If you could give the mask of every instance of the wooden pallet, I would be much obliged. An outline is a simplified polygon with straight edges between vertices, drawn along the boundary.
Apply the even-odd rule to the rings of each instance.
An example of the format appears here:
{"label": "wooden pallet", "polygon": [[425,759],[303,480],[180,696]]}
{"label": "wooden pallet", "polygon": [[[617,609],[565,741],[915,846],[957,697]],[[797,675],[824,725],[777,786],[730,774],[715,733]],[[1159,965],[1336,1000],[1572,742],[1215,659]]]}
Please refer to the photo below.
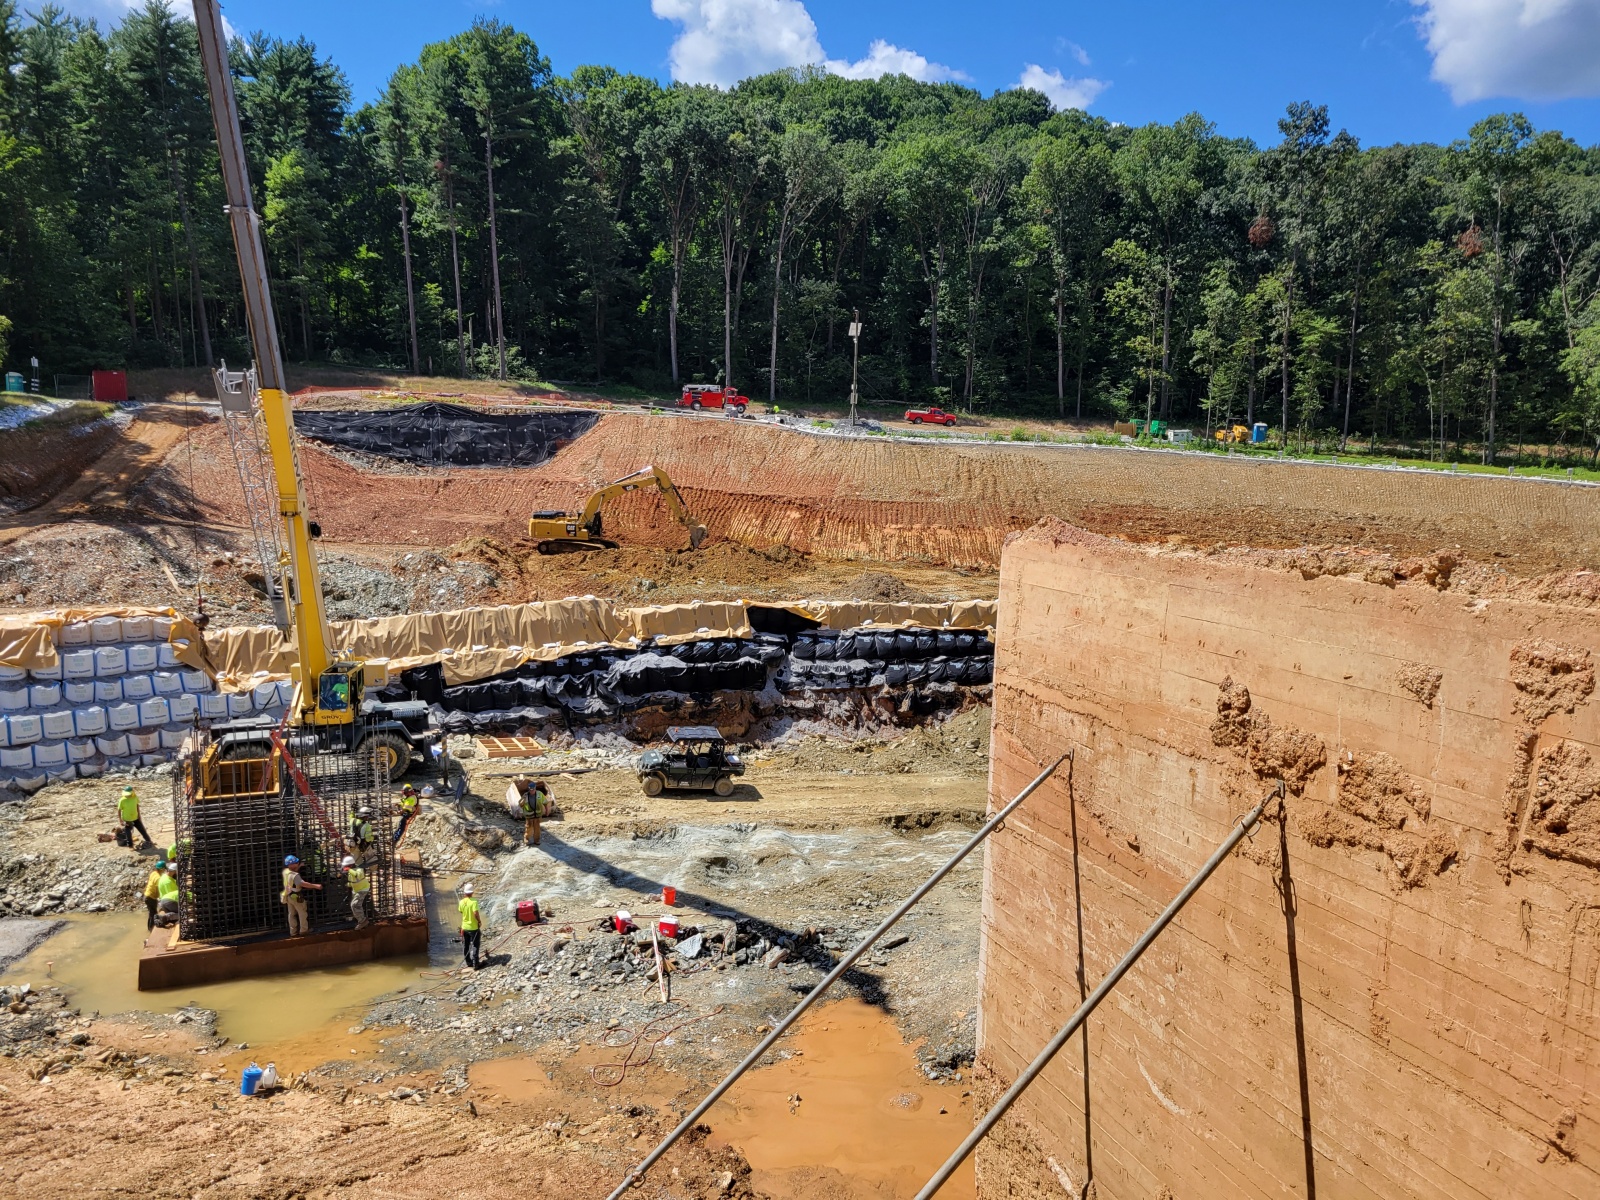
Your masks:
{"label": "wooden pallet", "polygon": [[480,736],[475,739],[476,743],[489,759],[506,758],[529,758],[543,755],[544,749],[536,739],[529,737]]}

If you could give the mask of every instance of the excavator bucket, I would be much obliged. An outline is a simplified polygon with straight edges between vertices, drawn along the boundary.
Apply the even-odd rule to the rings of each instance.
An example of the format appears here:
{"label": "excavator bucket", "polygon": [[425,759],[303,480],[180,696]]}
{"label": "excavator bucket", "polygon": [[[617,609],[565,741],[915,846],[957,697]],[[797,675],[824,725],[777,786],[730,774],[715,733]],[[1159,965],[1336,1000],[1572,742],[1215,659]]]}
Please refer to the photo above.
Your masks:
{"label": "excavator bucket", "polygon": [[708,533],[706,529],[703,525],[694,525],[690,527],[690,545],[691,549],[698,549]]}

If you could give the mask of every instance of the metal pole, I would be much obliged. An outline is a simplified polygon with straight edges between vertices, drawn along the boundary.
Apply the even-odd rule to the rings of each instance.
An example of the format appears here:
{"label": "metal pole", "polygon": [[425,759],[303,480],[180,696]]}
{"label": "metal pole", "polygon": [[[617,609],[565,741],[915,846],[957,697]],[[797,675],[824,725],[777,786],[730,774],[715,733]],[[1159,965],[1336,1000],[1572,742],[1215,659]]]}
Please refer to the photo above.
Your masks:
{"label": "metal pole", "polygon": [[859,310],[853,310],[853,317],[850,329],[853,345],[852,385],[850,401],[850,423],[853,428],[858,424],[858,376],[859,354],[859,338],[861,331],[861,324],[859,320]]}
{"label": "metal pole", "polygon": [[956,854],[937,870],[888,917],[839,962],[833,969],[733,1070],[639,1165],[633,1168],[606,1200],[619,1200],[655,1164],[680,1137],[691,1129],[746,1071],[753,1067],[770,1048],[827,989],[851,967],[876,941],[983,841],[1073,754],[1069,751],[1047,767],[1020,793],[992,817]]}
{"label": "metal pole", "polygon": [[1112,990],[1237,845],[1255,827],[1268,801],[1283,796],[1284,785],[1280,780],[1276,788],[1238,821],[1229,835],[1195,875],[1043,1049],[943,1165],[916,1195],[915,1200],[930,1200],[1061,1049],[1098,1005]]}

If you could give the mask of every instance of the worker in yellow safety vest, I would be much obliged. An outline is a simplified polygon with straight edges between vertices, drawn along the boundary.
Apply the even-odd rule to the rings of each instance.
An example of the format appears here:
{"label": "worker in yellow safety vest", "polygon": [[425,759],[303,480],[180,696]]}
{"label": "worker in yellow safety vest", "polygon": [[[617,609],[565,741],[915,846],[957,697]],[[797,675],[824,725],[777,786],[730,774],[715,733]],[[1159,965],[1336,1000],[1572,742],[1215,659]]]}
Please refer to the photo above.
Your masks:
{"label": "worker in yellow safety vest", "polygon": [[357,809],[351,816],[349,826],[348,851],[360,861],[365,861],[373,842],[373,832],[371,822],[373,810],[364,806]]}
{"label": "worker in yellow safety vest", "polygon": [[122,788],[118,803],[118,815],[122,823],[128,846],[132,848],[132,833],[136,829],[143,839],[143,848],[147,849],[155,844],[142,822],[140,811],[140,800],[134,788],[129,785]]}
{"label": "worker in yellow safety vest", "polygon": [[178,916],[180,888],[176,876],[178,864],[168,862],[158,884],[158,920],[164,927],[177,922]]}
{"label": "worker in yellow safety vest", "polygon": [[163,873],[167,865],[166,860],[159,860],[148,876],[143,895],[144,902],[147,910],[147,933],[153,929],[156,923]]}
{"label": "worker in yellow safety vest", "polygon": [[341,865],[344,870],[351,894],[351,910],[358,930],[368,923],[366,904],[370,894],[371,882],[364,869],[357,864],[353,856],[346,855],[343,859]]}
{"label": "worker in yellow safety vest", "polygon": [[518,794],[518,807],[524,821],[524,845],[539,846],[541,835],[540,819],[550,815],[554,807],[553,798],[548,784],[544,779],[533,780],[518,776],[511,784]]}
{"label": "worker in yellow safety vest", "polygon": [[469,882],[462,889],[462,895],[458,903],[461,925],[461,937],[463,942],[464,960],[467,967],[475,970],[480,967],[481,935],[481,916],[478,903],[474,896],[474,885]]}
{"label": "worker in yellow safety vest", "polygon": [[279,900],[287,907],[290,937],[299,936],[309,932],[309,922],[304,893],[308,890],[322,890],[322,885],[304,880],[300,873],[300,863],[295,855],[285,857],[282,875],[282,889]]}
{"label": "worker in yellow safety vest", "polygon": [[[398,798],[398,805],[400,813],[400,820],[393,837],[393,844],[397,846],[402,839],[409,824],[417,814],[420,798],[410,783],[404,785]],[[430,797],[434,794],[432,787],[425,787],[422,795]]]}

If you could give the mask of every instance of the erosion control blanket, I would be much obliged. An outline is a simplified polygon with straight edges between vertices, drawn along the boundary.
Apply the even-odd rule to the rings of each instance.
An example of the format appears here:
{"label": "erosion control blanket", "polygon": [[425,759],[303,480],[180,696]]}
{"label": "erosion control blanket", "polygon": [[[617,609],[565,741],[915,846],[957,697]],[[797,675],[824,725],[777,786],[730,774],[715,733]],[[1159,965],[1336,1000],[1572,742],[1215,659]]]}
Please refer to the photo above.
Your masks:
{"label": "erosion control blanket", "polygon": [[196,670],[203,670],[212,675],[216,673],[206,654],[206,645],[194,624],[173,609],[121,606],[54,610],[37,613],[0,615],[0,666],[34,670],[48,670],[57,666],[59,661],[60,632],[63,626],[93,623],[97,618],[163,618],[162,628],[170,628],[166,638],[179,662]]}
{"label": "erosion control blanket", "polygon": [[426,403],[376,411],[319,410],[296,411],[295,426],[300,435],[337,447],[411,463],[435,466],[534,466],[544,463],[562,447],[588,431],[597,422],[599,413],[573,410],[493,411],[436,403]]}
{"label": "erosion control blanket", "polygon": [[[330,635],[339,653],[372,659],[388,659],[391,672],[441,662],[446,684],[466,683],[510,671],[527,662],[552,660],[580,650],[633,646],[652,637],[664,645],[710,638],[748,638],[753,634],[744,603],[710,602],[624,609],[592,596],[561,601],[481,608],[330,623]],[[982,629],[994,626],[996,605],[988,600],[947,604],[903,605],[861,602],[809,602],[785,607],[830,629],[847,629],[864,624]],[[238,627],[211,632],[206,640],[223,689],[259,684],[259,672],[285,678],[295,660],[292,643],[271,627]]]}

